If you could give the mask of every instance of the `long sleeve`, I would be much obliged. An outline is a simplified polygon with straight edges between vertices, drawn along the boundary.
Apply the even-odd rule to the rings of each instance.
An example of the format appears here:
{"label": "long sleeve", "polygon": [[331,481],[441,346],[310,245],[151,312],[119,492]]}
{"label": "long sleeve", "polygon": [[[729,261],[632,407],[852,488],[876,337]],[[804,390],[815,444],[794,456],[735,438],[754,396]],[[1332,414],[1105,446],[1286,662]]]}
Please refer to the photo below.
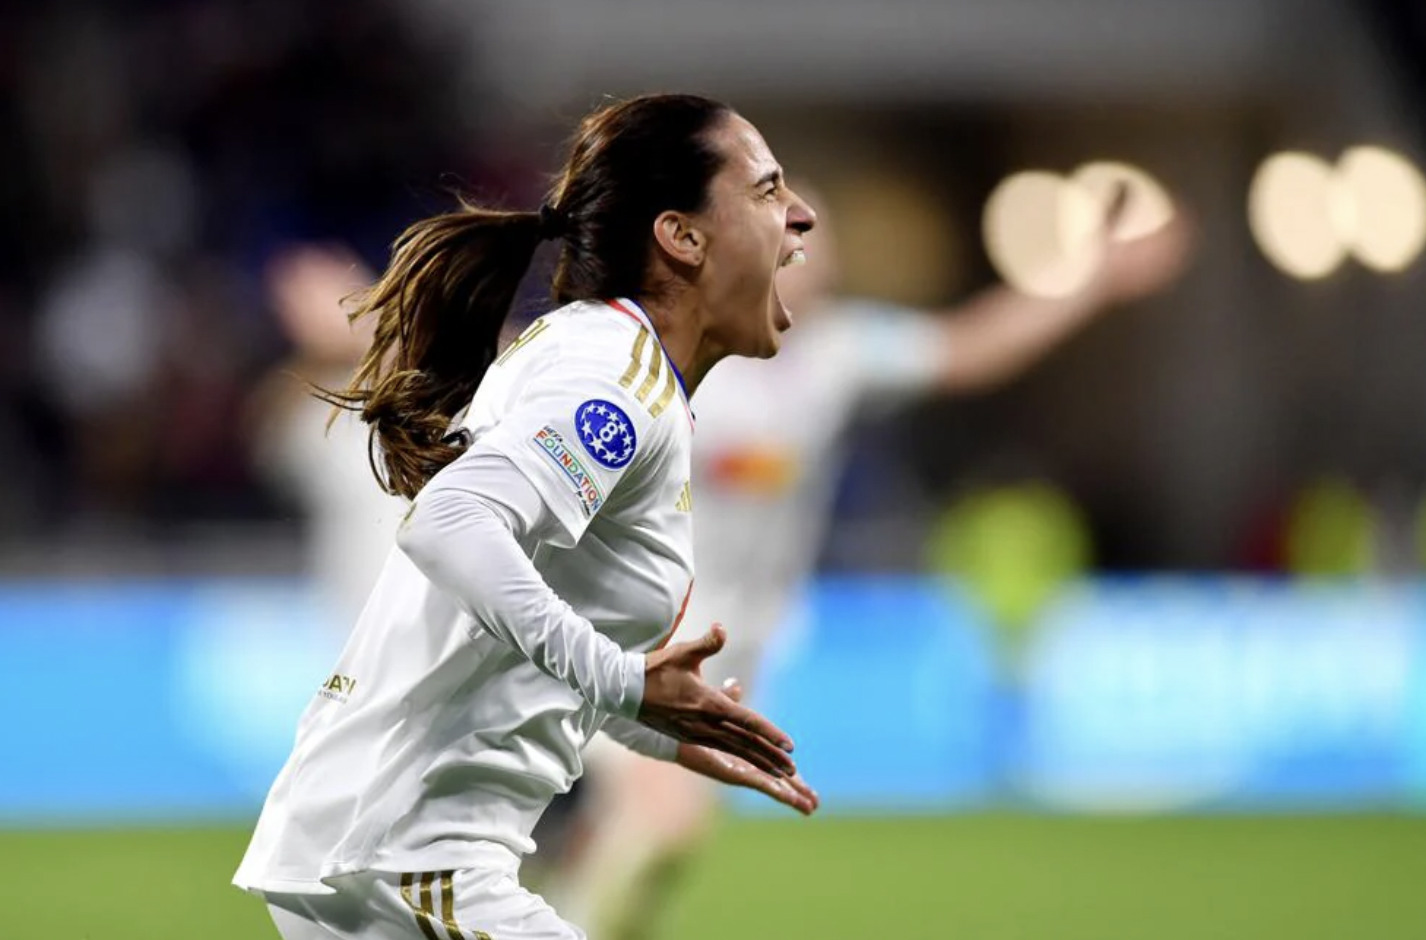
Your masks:
{"label": "long sleeve", "polygon": [[601,730],[618,743],[634,752],[653,759],[671,762],[677,759],[679,742],[675,739],[638,722],[617,716],[611,716],[603,726]]}
{"label": "long sleeve", "polygon": [[544,672],[568,684],[594,706],[613,715],[636,718],[644,694],[644,655],[625,651],[557,596],[540,576],[526,551],[541,542],[551,541],[560,524],[529,479],[502,454],[478,444],[437,474],[422,490],[397,534],[397,544],[429,580],[455,597],[484,628],[520,652]]}

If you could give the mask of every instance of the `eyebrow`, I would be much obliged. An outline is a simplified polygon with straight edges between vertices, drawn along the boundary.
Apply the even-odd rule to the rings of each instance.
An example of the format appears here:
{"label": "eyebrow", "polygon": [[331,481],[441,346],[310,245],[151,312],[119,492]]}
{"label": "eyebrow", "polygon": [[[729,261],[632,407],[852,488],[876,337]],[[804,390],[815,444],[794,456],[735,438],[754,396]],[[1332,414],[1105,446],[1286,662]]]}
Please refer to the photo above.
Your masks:
{"label": "eyebrow", "polygon": [[765,185],[772,183],[779,183],[782,179],[783,173],[780,167],[772,170],[766,173],[753,184],[755,189],[759,189]]}

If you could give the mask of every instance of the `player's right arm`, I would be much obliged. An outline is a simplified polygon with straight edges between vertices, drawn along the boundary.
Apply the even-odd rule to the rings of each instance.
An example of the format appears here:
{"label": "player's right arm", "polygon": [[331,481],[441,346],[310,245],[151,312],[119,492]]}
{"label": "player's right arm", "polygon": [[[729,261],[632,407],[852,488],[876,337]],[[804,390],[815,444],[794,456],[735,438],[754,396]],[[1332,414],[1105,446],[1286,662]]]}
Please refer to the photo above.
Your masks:
{"label": "player's right arm", "polygon": [[632,718],[636,717],[644,694],[644,657],[626,651],[598,632],[550,589],[526,553],[535,543],[559,541],[560,525],[536,488],[505,455],[477,444],[439,473],[424,487],[397,533],[397,544],[431,582],[455,598],[483,628],[521,653],[544,672],[564,682],[599,709]]}

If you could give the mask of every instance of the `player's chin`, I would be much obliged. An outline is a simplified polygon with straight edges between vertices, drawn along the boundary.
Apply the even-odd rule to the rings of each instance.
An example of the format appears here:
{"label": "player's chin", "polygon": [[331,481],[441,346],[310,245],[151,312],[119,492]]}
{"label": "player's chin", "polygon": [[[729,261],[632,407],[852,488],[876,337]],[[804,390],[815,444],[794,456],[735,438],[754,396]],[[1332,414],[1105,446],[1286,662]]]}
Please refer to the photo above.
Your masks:
{"label": "player's chin", "polygon": [[782,339],[780,334],[776,329],[768,328],[759,339],[756,352],[750,354],[756,358],[765,359],[772,358],[780,351]]}
{"label": "player's chin", "polygon": [[764,340],[764,345],[766,352],[761,356],[765,359],[776,354],[780,349],[782,342],[782,334],[792,327],[792,320],[789,312],[774,289],[769,299]]}
{"label": "player's chin", "polygon": [[729,350],[730,355],[746,358],[759,359],[767,359],[776,355],[780,347],[780,340],[774,331],[763,329],[751,330],[739,337],[737,341],[730,345]]}

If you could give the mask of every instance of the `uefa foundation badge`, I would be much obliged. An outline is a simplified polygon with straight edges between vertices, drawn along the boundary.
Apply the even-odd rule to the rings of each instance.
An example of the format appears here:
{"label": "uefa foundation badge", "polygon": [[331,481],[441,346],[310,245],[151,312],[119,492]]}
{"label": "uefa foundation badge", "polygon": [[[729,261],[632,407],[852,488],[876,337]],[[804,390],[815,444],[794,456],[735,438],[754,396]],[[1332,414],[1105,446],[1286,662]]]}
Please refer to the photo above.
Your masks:
{"label": "uefa foundation badge", "polygon": [[585,402],[577,408],[575,416],[575,427],[584,448],[596,462],[607,468],[616,470],[624,468],[632,459],[637,445],[636,433],[633,423],[625,412],[616,405],[604,400],[594,399]]}

